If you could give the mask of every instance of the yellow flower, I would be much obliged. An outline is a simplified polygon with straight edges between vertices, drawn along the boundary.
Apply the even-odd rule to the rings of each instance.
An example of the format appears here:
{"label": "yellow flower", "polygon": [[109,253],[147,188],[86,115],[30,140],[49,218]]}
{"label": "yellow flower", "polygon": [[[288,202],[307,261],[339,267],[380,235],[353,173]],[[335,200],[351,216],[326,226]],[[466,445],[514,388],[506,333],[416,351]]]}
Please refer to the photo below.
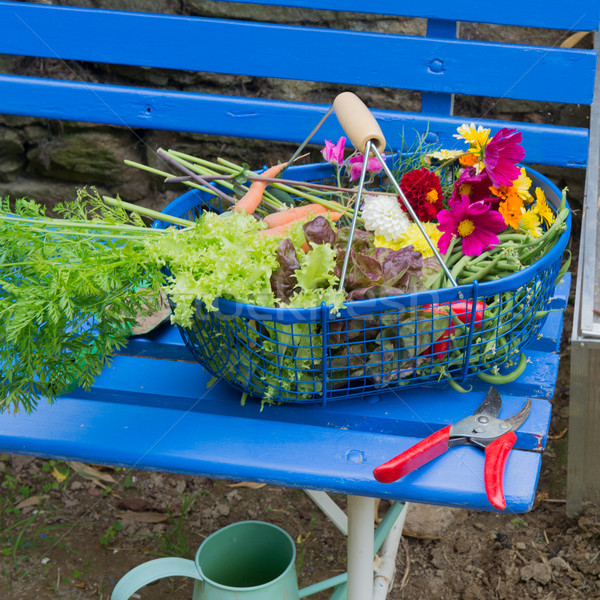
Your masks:
{"label": "yellow flower", "polygon": [[[426,258],[434,256],[433,252],[427,241],[419,229],[417,223],[411,223],[397,240],[401,247],[412,245],[416,251],[420,252],[424,258]],[[443,233],[437,228],[437,224],[433,222],[423,222],[422,225],[428,236],[437,247],[437,242]]]}
{"label": "yellow flower", "polygon": [[543,223],[548,227],[554,222],[554,214],[545,197],[544,191],[540,188],[536,187],[535,191],[536,197],[536,203],[533,210],[540,218]]}
{"label": "yellow flower", "polygon": [[429,157],[443,161],[458,158],[464,154],[464,152],[459,150],[450,150],[442,149],[428,154]]}
{"label": "yellow flower", "polygon": [[542,231],[539,218],[537,214],[531,210],[527,210],[523,215],[520,223],[521,227],[533,237],[538,238],[542,236]]}
{"label": "yellow flower", "polygon": [[389,248],[394,250],[398,250],[403,247],[403,244],[398,240],[391,241],[387,240],[384,236],[380,235],[374,237],[374,245],[377,247]]}
{"label": "yellow flower", "polygon": [[529,191],[532,184],[531,179],[527,176],[525,168],[520,168],[521,173],[517,179],[513,183],[512,188],[513,192],[521,198],[527,204],[531,203],[533,199]]}
{"label": "yellow flower", "polygon": [[[420,252],[425,259],[434,256],[434,254],[426,239],[422,234],[417,224],[413,222],[409,224],[405,231],[396,239],[392,241],[387,240],[384,236],[375,236],[374,242],[376,247],[383,247],[397,250],[412,245],[415,251]],[[443,233],[437,227],[437,223],[431,222],[423,222],[422,225],[428,236],[436,246],[439,239]]]}
{"label": "yellow flower", "polygon": [[457,128],[458,134],[453,135],[458,139],[462,139],[469,143],[470,150],[475,153],[479,153],[489,140],[490,129],[485,129],[480,125],[476,128],[475,123],[464,124]]}

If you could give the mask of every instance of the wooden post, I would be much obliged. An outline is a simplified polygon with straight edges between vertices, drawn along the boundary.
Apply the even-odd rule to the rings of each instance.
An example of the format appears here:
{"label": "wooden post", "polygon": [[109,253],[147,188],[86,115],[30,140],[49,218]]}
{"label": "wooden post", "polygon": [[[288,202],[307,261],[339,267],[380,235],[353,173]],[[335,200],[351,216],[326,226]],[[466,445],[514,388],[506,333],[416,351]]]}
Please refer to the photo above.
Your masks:
{"label": "wooden post", "polygon": [[573,340],[571,348],[571,374],[569,420],[567,494],[567,504],[566,511],[569,516],[574,516],[581,512],[586,503],[600,504],[600,450],[599,446],[600,434],[600,355],[600,344]]}

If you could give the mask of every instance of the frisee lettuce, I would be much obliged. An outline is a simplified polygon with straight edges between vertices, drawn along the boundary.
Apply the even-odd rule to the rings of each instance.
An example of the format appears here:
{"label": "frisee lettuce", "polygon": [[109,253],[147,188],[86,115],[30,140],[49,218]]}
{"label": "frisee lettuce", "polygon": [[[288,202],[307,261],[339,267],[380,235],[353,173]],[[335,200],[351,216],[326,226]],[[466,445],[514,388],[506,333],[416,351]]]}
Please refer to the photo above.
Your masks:
{"label": "frisee lettuce", "polygon": [[147,247],[151,256],[169,271],[165,290],[175,306],[171,322],[190,328],[196,309],[193,301],[200,300],[208,311],[215,311],[214,300],[221,298],[268,307],[276,306],[283,299],[288,307],[301,308],[316,306],[324,302],[337,310],[343,305],[344,293],[337,290],[338,279],[335,273],[336,253],[330,244],[312,245],[309,253],[299,252],[300,259],[290,239],[260,234],[263,224],[252,216],[241,213],[229,213],[225,217],[206,211],[193,227],[183,229],[147,242]]}
{"label": "frisee lettuce", "polygon": [[148,241],[147,248],[152,256],[169,271],[165,290],[175,305],[172,321],[184,327],[190,327],[195,310],[193,303],[195,299],[202,301],[208,311],[216,310],[213,305],[214,299],[221,298],[265,306],[273,306],[275,298],[270,285],[271,272],[278,266],[276,255],[279,239],[258,234],[265,226],[251,216],[241,213],[231,213],[223,217],[207,211],[197,222],[195,226],[177,231],[170,235]]}

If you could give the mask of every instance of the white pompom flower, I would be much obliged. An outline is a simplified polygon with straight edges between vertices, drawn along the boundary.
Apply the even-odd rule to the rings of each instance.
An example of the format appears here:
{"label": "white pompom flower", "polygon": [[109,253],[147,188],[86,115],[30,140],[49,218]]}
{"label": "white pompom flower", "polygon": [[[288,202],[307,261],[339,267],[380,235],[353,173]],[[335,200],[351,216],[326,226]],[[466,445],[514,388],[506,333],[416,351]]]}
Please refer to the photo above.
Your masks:
{"label": "white pompom flower", "polygon": [[402,209],[396,197],[388,195],[377,195],[375,196],[367,196],[364,201],[361,214],[365,229],[374,232],[375,236],[380,236],[391,242],[398,239],[404,232],[410,224],[410,220],[407,214]]}

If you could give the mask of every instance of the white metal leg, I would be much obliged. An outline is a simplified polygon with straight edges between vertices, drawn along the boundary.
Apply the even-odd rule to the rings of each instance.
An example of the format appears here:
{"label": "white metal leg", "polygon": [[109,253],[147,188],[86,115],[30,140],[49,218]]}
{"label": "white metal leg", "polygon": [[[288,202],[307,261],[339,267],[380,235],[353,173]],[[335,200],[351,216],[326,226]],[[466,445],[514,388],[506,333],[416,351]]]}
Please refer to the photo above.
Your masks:
{"label": "white metal leg", "polygon": [[373,600],[385,600],[393,582],[396,569],[396,561],[398,550],[402,536],[402,533],[407,512],[406,504],[401,514],[395,522],[382,545],[375,563],[375,574],[373,586]]}
{"label": "white metal leg", "polygon": [[375,499],[357,496],[348,496],[348,587],[347,600],[373,600],[373,580],[374,566],[373,562],[374,550],[374,519]]}
{"label": "white metal leg", "polygon": [[[375,499],[353,496],[348,496],[348,517],[325,492],[308,490],[304,490],[307,494],[342,533],[348,535],[348,572],[302,589],[298,597],[304,598],[330,588],[337,587],[329,600],[385,600],[394,580],[396,558],[403,530],[407,505],[394,503],[374,533]],[[374,549],[378,548],[378,554],[373,562]]]}
{"label": "white metal leg", "polygon": [[330,520],[343,535],[348,535],[348,517],[344,512],[330,497],[326,492],[311,490],[303,490]]}

